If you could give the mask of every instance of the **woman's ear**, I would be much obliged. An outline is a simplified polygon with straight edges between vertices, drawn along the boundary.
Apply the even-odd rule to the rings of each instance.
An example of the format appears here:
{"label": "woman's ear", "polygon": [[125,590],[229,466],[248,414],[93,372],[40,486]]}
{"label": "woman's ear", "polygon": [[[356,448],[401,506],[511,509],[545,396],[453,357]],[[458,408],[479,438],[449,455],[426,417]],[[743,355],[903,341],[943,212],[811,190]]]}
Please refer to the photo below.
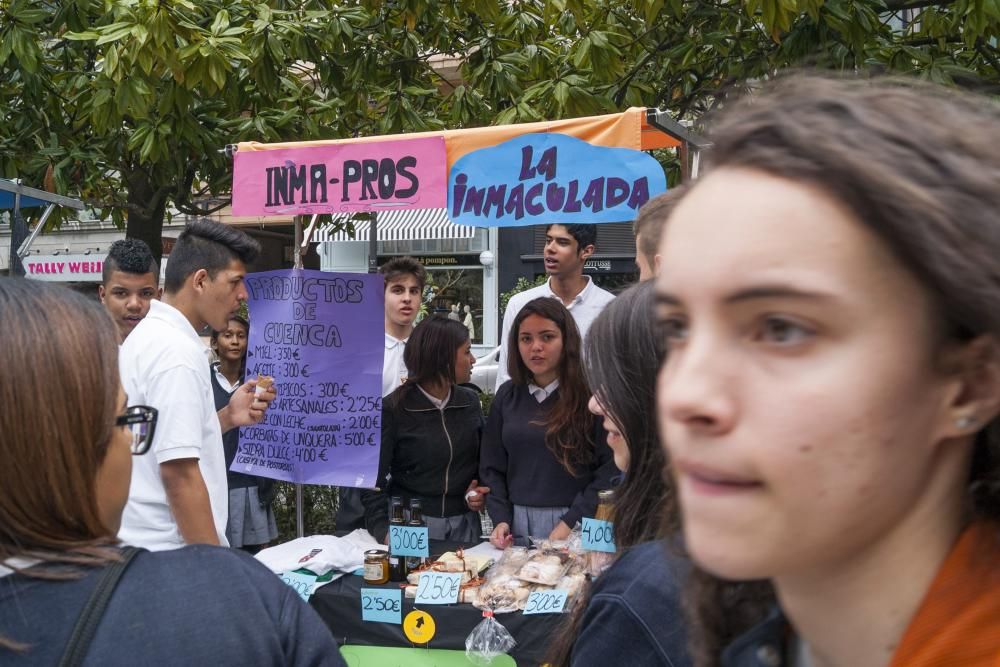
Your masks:
{"label": "woman's ear", "polygon": [[976,433],[1000,414],[1000,343],[993,335],[982,335],[968,342],[954,346],[945,353],[944,370],[951,379],[944,407],[945,422],[941,425],[943,438],[956,438]]}

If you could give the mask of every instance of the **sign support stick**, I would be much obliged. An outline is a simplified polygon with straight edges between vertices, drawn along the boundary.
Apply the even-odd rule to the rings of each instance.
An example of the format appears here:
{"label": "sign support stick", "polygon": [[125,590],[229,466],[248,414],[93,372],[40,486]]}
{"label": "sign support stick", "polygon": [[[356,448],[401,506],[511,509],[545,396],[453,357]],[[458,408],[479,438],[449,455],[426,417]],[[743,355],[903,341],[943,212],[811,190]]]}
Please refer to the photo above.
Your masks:
{"label": "sign support stick", "polygon": [[[302,218],[300,214],[293,217],[294,234],[293,257],[293,267],[300,270],[303,269],[302,253],[301,248],[303,239]],[[304,515],[303,506],[304,500],[303,485],[296,482],[295,487],[296,529],[296,534],[298,538],[304,537]]]}

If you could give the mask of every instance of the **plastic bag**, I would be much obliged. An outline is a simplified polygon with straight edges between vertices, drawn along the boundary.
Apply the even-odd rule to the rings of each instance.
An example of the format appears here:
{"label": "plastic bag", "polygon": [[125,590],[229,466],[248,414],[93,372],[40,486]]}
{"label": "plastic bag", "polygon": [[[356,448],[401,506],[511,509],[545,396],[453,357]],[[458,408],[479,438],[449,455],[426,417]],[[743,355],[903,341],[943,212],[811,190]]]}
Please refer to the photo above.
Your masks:
{"label": "plastic bag", "polygon": [[484,618],[472,631],[466,638],[466,657],[477,665],[490,665],[497,656],[508,653],[517,643],[504,626],[495,619],[492,611],[486,609],[483,613]]}

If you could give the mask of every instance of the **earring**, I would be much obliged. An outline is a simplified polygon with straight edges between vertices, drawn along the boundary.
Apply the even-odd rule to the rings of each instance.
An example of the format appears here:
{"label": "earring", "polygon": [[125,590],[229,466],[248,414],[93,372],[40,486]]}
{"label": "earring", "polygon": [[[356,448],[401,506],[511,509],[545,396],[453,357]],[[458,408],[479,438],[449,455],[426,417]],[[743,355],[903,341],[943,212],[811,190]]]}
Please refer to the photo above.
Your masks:
{"label": "earring", "polygon": [[967,429],[973,427],[976,423],[976,419],[971,416],[963,416],[965,417],[960,417],[955,420],[955,427],[962,429]]}

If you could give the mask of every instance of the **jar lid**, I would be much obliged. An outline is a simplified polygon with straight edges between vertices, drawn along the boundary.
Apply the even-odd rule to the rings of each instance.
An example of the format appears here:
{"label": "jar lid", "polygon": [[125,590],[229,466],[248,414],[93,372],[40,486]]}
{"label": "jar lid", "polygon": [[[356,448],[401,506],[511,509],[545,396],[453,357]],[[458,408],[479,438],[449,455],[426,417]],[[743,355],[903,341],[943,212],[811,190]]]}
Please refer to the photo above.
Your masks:
{"label": "jar lid", "polygon": [[372,557],[379,556],[388,555],[388,551],[384,549],[371,549],[364,552],[365,557]]}

